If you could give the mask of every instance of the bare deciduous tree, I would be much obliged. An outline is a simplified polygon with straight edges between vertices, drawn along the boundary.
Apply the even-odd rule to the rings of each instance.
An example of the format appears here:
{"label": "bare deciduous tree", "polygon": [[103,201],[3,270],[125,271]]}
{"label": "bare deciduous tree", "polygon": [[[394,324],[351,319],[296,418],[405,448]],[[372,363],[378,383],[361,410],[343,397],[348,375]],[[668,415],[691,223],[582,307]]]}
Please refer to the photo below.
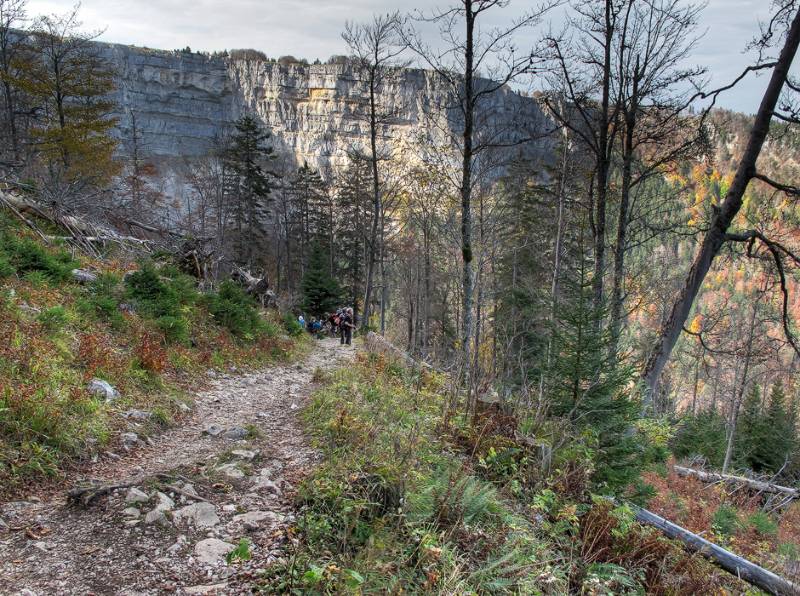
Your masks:
{"label": "bare deciduous tree", "polygon": [[363,326],[368,326],[370,315],[376,265],[382,252],[383,234],[379,234],[383,215],[382,196],[383,192],[380,169],[381,163],[389,159],[389,154],[378,139],[383,135],[386,126],[397,112],[396,107],[390,107],[379,98],[386,84],[401,65],[397,59],[404,49],[400,41],[398,28],[401,21],[398,13],[375,16],[371,22],[363,24],[348,23],[342,36],[353,56],[357,76],[363,76],[368,92],[367,116],[369,123],[369,150],[368,157],[371,168],[373,209],[366,266],[366,278],[364,298]]}
{"label": "bare deciduous tree", "polygon": [[473,388],[471,347],[473,342],[474,270],[472,204],[477,159],[492,146],[502,142],[491,128],[489,114],[491,101],[505,86],[531,70],[536,58],[533,52],[519,52],[515,44],[515,36],[522,30],[539,22],[541,18],[555,3],[546,3],[514,20],[509,26],[498,28],[481,28],[490,15],[509,6],[509,0],[459,0],[450,7],[430,14],[418,14],[415,18],[420,25],[429,24],[438,28],[442,44],[438,49],[425,42],[417,27],[404,28],[403,36],[409,46],[444,82],[454,101],[448,115],[451,131],[451,142],[460,155],[461,167],[457,182],[461,202],[462,312],[461,341],[463,380],[469,391]]}

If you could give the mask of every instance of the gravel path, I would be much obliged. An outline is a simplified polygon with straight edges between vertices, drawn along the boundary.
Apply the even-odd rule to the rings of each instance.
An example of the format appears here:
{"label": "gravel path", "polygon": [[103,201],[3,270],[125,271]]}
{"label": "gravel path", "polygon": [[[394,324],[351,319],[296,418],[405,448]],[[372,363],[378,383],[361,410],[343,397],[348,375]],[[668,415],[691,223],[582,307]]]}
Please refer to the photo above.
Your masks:
{"label": "gravel path", "polygon": [[[337,368],[353,356],[353,348],[341,348],[336,340],[317,341],[313,350],[302,362],[277,366],[241,376],[226,375],[214,377],[211,388],[197,395],[193,412],[178,425],[147,443],[140,442],[124,457],[103,460],[92,470],[93,478],[111,484],[140,477],[144,480],[96,499],[87,509],[67,504],[65,496],[42,502],[19,501],[0,505],[0,594],[40,595],[59,594],[249,594],[253,578],[273,561],[282,542],[287,539],[284,528],[293,521],[292,498],[298,480],[314,463],[315,455],[303,436],[296,415],[312,389],[315,370]],[[224,555],[243,539],[249,541],[252,560],[227,564]]]}

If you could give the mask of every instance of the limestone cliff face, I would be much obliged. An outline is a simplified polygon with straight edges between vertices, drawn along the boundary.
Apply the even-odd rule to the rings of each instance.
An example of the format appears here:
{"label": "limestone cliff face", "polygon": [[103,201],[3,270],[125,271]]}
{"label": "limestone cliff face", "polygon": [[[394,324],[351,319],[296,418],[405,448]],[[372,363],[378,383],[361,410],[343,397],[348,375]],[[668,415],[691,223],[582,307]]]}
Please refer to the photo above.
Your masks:
{"label": "limestone cliff face", "polygon": [[234,89],[228,76],[227,66],[224,60],[211,58],[198,54],[182,54],[116,45],[101,45],[101,52],[117,73],[117,90],[115,99],[118,105],[119,126],[117,132],[123,144],[128,145],[133,137],[134,122],[141,147],[145,153],[157,156],[199,156],[209,152],[232,119]]}
{"label": "limestone cliff face", "polygon": [[[316,166],[343,164],[349,150],[369,145],[369,124],[365,118],[367,90],[354,68],[347,63],[320,65],[282,64],[254,59],[235,60],[188,53],[159,51],[116,45],[103,45],[102,52],[118,73],[119,136],[124,146],[133,138],[134,123],[144,153],[165,158],[202,156],[212,150],[243,112],[255,112],[272,133],[274,147],[279,153]],[[415,69],[404,69],[391,78],[382,88],[379,100],[383,110],[393,116],[380,132],[384,143],[398,152],[422,139],[426,145],[446,143],[450,134],[457,133],[457,116],[443,84],[433,72]],[[495,121],[513,117],[523,123],[512,127],[518,132],[525,126],[540,132],[547,126],[546,119],[535,101],[504,89],[492,97],[489,113]],[[541,140],[525,149],[529,153],[547,153],[549,143]]]}

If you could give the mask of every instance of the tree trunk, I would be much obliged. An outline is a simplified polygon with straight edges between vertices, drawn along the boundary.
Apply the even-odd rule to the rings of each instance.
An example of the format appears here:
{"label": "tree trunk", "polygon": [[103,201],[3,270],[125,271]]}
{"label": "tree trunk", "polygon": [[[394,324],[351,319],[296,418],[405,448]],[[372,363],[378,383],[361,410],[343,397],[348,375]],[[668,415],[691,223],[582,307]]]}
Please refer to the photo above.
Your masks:
{"label": "tree trunk", "polygon": [[[551,300],[549,316],[549,321],[552,326],[556,316],[559,302],[558,297],[560,281],[562,259],[564,227],[564,212],[566,193],[566,183],[569,158],[569,136],[568,129],[564,126],[564,134],[560,176],[558,185],[557,198],[556,229],[556,234],[554,242],[553,273],[551,281]],[[554,337],[554,330],[551,330],[548,339],[546,357],[546,369],[549,370],[552,359],[552,349]],[[543,373],[540,379],[539,396],[539,402],[543,404],[546,381],[545,377],[546,373]]]}
{"label": "tree trunk", "polygon": [[[604,64],[601,105],[601,110],[598,116],[601,120],[598,127],[597,166],[597,200],[595,206],[594,246],[595,259],[594,273],[592,281],[594,308],[599,311],[603,301],[603,279],[605,271],[605,244],[606,210],[609,172],[609,150],[611,142],[609,138],[609,125],[612,43],[614,27],[612,20],[613,4],[612,0],[606,0],[605,7],[605,25]],[[600,324],[599,317],[596,324]]]}
{"label": "tree trunk", "polygon": [[371,306],[374,272],[376,260],[376,247],[378,240],[378,229],[381,210],[381,202],[378,167],[377,138],[376,89],[375,90],[377,73],[374,68],[370,70],[370,145],[371,153],[370,157],[373,187],[373,214],[368,248],[366,284],[365,283],[364,312],[362,327],[368,327],[371,313]]}
{"label": "tree trunk", "polygon": [[657,390],[659,378],[667,362],[693,306],[695,299],[712,263],[725,241],[727,232],[742,205],[744,192],[756,172],[756,162],[768,133],[772,116],[788,75],[791,65],[800,43],[800,10],[795,15],[757,113],[748,141],[732,183],[721,206],[712,219],[711,225],[702,243],[668,319],[662,328],[645,366],[642,375],[646,388],[643,408],[648,409]]}
{"label": "tree trunk", "polygon": [[422,356],[425,359],[429,358],[430,348],[431,304],[431,271],[432,267],[431,262],[430,232],[427,221],[423,232],[424,252],[424,265],[425,271],[424,275],[425,293],[425,299],[424,306],[425,310],[424,317],[423,350]]}
{"label": "tree trunk", "polygon": [[388,280],[386,274],[386,261],[385,230],[385,215],[382,209],[381,216],[381,220],[379,234],[380,249],[379,256],[380,275],[381,283],[380,314],[380,334],[385,336],[386,322],[386,313],[388,298]]}
{"label": "tree trunk", "polygon": [[773,494],[783,494],[795,499],[800,498],[800,490],[793,488],[734,475],[713,473],[680,466],[674,466],[673,469],[679,476],[690,477],[694,477],[706,483],[714,483],[723,482],[744,485],[755,491]]}
{"label": "tree trunk", "polygon": [[462,176],[461,185],[461,227],[462,245],[461,249],[463,266],[462,274],[463,294],[463,319],[462,338],[463,380],[469,396],[472,389],[471,350],[473,323],[472,315],[473,303],[473,258],[471,232],[472,221],[471,208],[474,111],[475,107],[474,84],[474,39],[475,17],[473,10],[473,0],[465,0],[466,40],[465,48],[464,95],[464,118]]}
{"label": "tree trunk", "polygon": [[729,425],[728,438],[722,469],[723,474],[727,472],[732,459],[739,414],[744,394],[747,384],[751,360],[753,354],[752,347],[755,331],[755,325],[758,309],[758,300],[753,305],[746,347],[745,358],[741,382],[738,390],[733,399]]}
{"label": "tree trunk", "polygon": [[9,133],[15,162],[20,160],[18,138],[16,127],[16,117],[14,109],[14,105],[13,96],[10,83],[4,80],[3,84],[6,106],[7,116],[9,127]]}
{"label": "tree trunk", "polygon": [[797,595],[800,587],[786,580],[767,570],[756,565],[665,519],[645,509],[635,508],[636,521],[658,528],[667,538],[679,540],[685,544],[688,549],[699,553],[726,571],[747,582],[770,593],[785,596]]}
{"label": "tree trunk", "polygon": [[626,251],[628,217],[632,179],[632,168],[634,156],[634,133],[637,122],[638,97],[639,60],[637,56],[633,80],[633,87],[629,106],[626,106],[625,117],[625,134],[623,144],[623,160],[621,192],[617,223],[617,235],[614,250],[614,264],[610,319],[611,331],[610,354],[612,361],[616,359],[622,325],[624,301],[623,291],[624,277],[624,262]]}
{"label": "tree trunk", "polygon": [[697,398],[699,379],[699,374],[700,360],[696,359],[693,382],[693,387],[691,407],[691,415],[694,416],[696,415],[696,408]]}

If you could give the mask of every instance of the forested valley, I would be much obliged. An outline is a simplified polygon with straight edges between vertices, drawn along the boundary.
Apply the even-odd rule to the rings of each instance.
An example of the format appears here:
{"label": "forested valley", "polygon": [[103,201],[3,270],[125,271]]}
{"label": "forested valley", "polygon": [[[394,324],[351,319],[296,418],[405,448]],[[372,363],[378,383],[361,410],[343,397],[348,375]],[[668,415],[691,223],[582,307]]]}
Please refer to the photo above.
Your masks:
{"label": "forested valley", "polygon": [[[453,0],[436,9],[379,13],[370,20],[335,24],[342,52],[323,62],[244,49],[209,52],[116,47],[82,25],[80,6],[59,15],[33,16],[26,0],[0,0],[0,593],[157,593],[706,594],[800,593],[800,85],[793,62],[800,42],[800,2],[775,0],[749,39],[730,40],[739,76],[726,82],[705,67],[695,51],[708,26],[704,4],[681,0]],[[718,107],[754,77],[761,86],[753,115]],[[177,115],[145,107],[183,101],[196,102]],[[200,88],[218,75],[222,109]]]}

